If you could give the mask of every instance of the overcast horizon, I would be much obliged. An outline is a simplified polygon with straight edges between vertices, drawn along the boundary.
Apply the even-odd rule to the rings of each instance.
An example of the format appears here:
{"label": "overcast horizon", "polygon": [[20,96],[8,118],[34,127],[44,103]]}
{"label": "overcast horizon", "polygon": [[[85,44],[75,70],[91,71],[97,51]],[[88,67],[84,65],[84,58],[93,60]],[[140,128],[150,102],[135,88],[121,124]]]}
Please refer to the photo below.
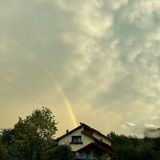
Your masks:
{"label": "overcast horizon", "polygon": [[0,104],[0,128],[6,128],[11,127],[18,121],[18,117],[24,117],[30,114],[34,110],[43,106],[50,108],[55,116],[56,121],[59,122],[57,136],[64,134],[66,129],[73,129],[75,125],[74,121],[83,122],[106,134],[114,130],[117,134],[134,135],[142,137],[145,128],[160,128],[160,30],[160,0],[66,0],[0,0]]}

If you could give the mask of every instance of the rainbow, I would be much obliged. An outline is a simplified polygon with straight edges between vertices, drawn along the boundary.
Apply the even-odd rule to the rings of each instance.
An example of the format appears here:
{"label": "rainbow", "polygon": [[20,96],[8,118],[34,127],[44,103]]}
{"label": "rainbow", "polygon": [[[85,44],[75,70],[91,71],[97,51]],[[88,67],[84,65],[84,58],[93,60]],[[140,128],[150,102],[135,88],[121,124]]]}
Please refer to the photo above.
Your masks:
{"label": "rainbow", "polygon": [[[31,56],[32,60],[36,61],[36,62],[48,75],[52,80],[54,80],[57,86],[58,90],[61,94],[63,97],[67,108],[71,118],[73,125],[73,127],[77,127],[78,124],[77,121],[75,114],[73,110],[73,108],[69,100],[65,94],[60,84],[57,80],[53,72],[50,71],[47,67],[43,65],[43,63],[43,61],[40,61],[40,59],[31,52],[29,50],[25,49],[26,52]],[[40,62],[41,62],[42,62],[41,64]]]}
{"label": "rainbow", "polygon": [[58,90],[61,94],[62,95],[65,102],[66,106],[71,118],[73,125],[74,128],[78,126],[78,125],[75,113],[74,114],[73,108],[69,100],[63,90],[60,84],[56,78],[55,77],[53,73],[46,68],[45,67],[43,68],[48,74],[55,82]]}
{"label": "rainbow", "polygon": [[77,121],[75,114],[73,110],[73,108],[69,100],[62,89],[62,88],[58,82],[56,81],[57,86],[59,91],[62,95],[66,104],[69,114],[70,114],[73,125],[74,128],[77,127],[78,124]]}
{"label": "rainbow", "polygon": [[71,104],[66,96],[64,96],[64,98],[66,105],[71,117],[73,124],[74,128],[77,127],[78,124],[77,121],[75,114],[73,110],[73,108]]}

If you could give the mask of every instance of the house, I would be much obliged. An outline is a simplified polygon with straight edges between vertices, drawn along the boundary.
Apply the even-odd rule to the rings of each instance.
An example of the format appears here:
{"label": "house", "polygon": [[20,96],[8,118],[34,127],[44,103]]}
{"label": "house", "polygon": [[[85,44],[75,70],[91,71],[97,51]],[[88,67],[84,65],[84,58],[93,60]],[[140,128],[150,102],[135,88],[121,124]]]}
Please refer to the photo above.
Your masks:
{"label": "house", "polygon": [[101,156],[106,157],[107,157],[106,160],[111,159],[112,155],[112,153],[111,140],[106,136],[98,131],[83,123],[80,123],[80,126],[70,131],[68,131],[67,129],[66,134],[56,139],[58,146],[63,145],[69,145],[75,154],[78,160],[78,158],[80,158],[89,156],[90,157],[94,157],[98,159],[99,160]]}

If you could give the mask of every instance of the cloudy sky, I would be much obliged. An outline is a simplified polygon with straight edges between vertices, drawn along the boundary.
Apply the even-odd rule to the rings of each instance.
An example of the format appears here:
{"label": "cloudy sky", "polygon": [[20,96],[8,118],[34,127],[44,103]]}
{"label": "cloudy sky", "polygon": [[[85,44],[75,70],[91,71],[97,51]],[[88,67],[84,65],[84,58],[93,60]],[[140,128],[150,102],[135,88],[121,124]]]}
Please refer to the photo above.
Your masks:
{"label": "cloudy sky", "polygon": [[59,131],[57,135],[63,134],[66,128],[71,129],[74,127],[72,118],[67,107],[66,98],[72,108],[78,122],[84,122],[105,133],[113,131],[119,134],[133,135],[142,136],[145,127],[159,127],[160,123],[160,17],[160,0],[48,0],[0,0],[0,128],[12,127],[17,121],[19,116],[24,117],[30,114],[33,110],[42,106],[49,107],[55,115],[58,122]]}

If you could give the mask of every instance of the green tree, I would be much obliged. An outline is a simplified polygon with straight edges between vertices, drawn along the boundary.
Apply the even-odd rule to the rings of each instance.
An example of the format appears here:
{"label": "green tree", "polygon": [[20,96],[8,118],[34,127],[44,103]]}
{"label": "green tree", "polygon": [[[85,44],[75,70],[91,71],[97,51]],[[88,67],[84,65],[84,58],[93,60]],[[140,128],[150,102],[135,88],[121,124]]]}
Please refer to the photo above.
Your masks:
{"label": "green tree", "polygon": [[4,145],[0,145],[0,160],[11,160],[11,158],[9,156],[7,149]]}
{"label": "green tree", "polygon": [[51,153],[49,160],[73,160],[74,156],[72,151],[71,150],[70,146],[66,145],[63,145],[56,147]]}
{"label": "green tree", "polygon": [[[56,133],[57,129],[55,119],[54,119],[55,117],[52,113],[50,109],[42,107],[44,108],[40,109],[42,110],[38,109],[34,111],[33,111],[31,115],[26,117],[27,118],[23,120],[20,118],[18,123],[15,125],[15,129],[19,131],[19,130],[23,129],[28,135],[28,131],[38,137],[44,140],[46,140],[50,138]],[[26,126],[26,130],[25,128]]]}
{"label": "green tree", "polygon": [[36,160],[40,160],[45,158],[45,153],[47,146],[52,138],[52,136],[56,133],[57,129],[55,119],[55,117],[49,109],[43,107],[40,111],[40,109],[33,111],[31,115],[26,117],[25,119],[19,118],[19,120],[17,124],[16,123],[13,129],[3,130],[2,133],[2,143],[3,145],[7,145],[9,149],[7,150],[11,150],[10,153],[11,157],[15,157],[15,159],[22,160],[29,160],[33,159]]}
{"label": "green tree", "polygon": [[7,145],[11,145],[13,141],[13,139],[12,139],[15,132],[15,130],[13,129],[3,129],[2,132],[1,138],[1,142],[0,143],[3,144]]}

